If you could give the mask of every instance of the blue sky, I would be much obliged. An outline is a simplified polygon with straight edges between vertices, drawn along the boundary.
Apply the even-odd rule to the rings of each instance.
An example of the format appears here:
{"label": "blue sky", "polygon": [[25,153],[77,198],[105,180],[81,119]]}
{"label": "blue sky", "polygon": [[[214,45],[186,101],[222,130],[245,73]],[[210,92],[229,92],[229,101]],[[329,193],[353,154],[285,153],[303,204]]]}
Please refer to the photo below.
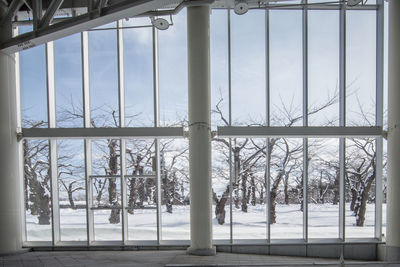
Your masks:
{"label": "blue sky", "polygon": [[[265,93],[265,11],[253,10],[242,16],[231,14],[232,66],[232,119],[235,124],[246,124],[250,122],[265,123],[266,98]],[[279,118],[285,108],[290,109],[292,114],[301,115],[302,91],[302,60],[301,11],[275,11],[270,11],[270,84],[271,114]],[[347,110],[348,121],[357,124],[364,124],[359,118],[360,105],[364,112],[374,112],[375,90],[375,13],[371,11],[349,11],[347,15],[347,82],[349,92]],[[159,31],[159,62],[160,116],[162,125],[172,124],[187,116],[187,85],[186,10],[173,17],[174,25],[165,31]],[[153,91],[152,28],[124,29],[124,53],[126,108],[127,122],[131,126],[152,126],[154,118],[153,107]],[[309,16],[309,108],[322,103],[337,90],[338,85],[339,15],[338,11],[310,11]],[[105,31],[93,31],[89,33],[89,52],[92,116],[96,117],[103,115],[107,117],[99,125],[112,126],[110,110],[118,108],[118,96],[117,35],[115,29]],[[76,108],[82,107],[82,91],[80,33],[55,41],[55,65],[57,109],[70,108],[72,100]],[[23,116],[39,120],[46,120],[46,79],[45,50],[43,45],[26,51],[21,52],[21,84]],[[211,83],[213,108],[222,95],[224,101],[222,107],[227,117],[228,92],[227,11],[213,10],[211,17]],[[329,108],[310,118],[310,125],[324,125],[329,118],[337,126],[339,105],[335,104]],[[149,25],[151,20],[142,18],[124,21],[124,25]],[[60,121],[58,125],[62,127],[81,126],[82,120],[71,122]],[[271,120],[272,125],[281,125],[281,120]]]}

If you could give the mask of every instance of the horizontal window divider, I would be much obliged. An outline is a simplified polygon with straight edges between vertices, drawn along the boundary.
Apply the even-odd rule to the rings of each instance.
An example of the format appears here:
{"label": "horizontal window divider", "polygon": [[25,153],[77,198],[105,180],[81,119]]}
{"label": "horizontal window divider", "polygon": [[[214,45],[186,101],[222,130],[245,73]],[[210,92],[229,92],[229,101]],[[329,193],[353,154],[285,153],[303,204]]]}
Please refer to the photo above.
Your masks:
{"label": "horizontal window divider", "polygon": [[227,137],[236,138],[240,137],[249,138],[281,137],[294,138],[332,138],[347,137],[351,138],[360,137],[384,137],[384,132],[382,127],[277,127],[255,126],[231,126],[229,127],[218,127],[218,137],[229,138]]}
{"label": "horizontal window divider", "polygon": [[164,139],[173,138],[180,138],[184,137],[184,131],[183,127],[126,127],[122,128],[22,128],[22,138],[29,139],[72,139],[76,138],[81,139],[94,139],[127,138],[127,139],[134,138],[145,139],[166,138]]}
{"label": "horizontal window divider", "polygon": [[130,206],[124,208],[127,210],[154,210],[158,208],[156,206],[152,206],[136,207],[128,207]]}
{"label": "horizontal window divider", "polygon": [[97,207],[92,207],[89,209],[94,210],[116,210],[114,209],[122,210],[122,206],[95,206]]}
{"label": "horizontal window divider", "polygon": [[92,179],[114,179],[119,178],[122,176],[118,175],[89,175],[89,178]]}
{"label": "horizontal window divider", "polygon": [[124,175],[125,178],[131,178],[146,179],[156,179],[156,175],[152,175],[148,174],[149,175]]}

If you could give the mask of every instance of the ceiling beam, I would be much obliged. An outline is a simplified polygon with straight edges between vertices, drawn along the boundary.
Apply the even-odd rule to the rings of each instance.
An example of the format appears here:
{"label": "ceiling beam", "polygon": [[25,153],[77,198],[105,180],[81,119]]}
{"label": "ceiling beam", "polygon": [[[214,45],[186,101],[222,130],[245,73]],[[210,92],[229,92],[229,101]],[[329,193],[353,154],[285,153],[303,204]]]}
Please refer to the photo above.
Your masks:
{"label": "ceiling beam", "polygon": [[63,21],[41,28],[35,30],[10,39],[5,41],[0,44],[0,51],[9,54],[40,45],[45,43],[51,41],[84,31],[106,24],[128,17],[132,17],[151,11],[162,8],[168,5],[177,4],[182,1],[172,0],[127,0],[102,8],[101,13],[95,10],[76,17],[68,18]]}
{"label": "ceiling beam", "polygon": [[2,25],[8,21],[12,21],[13,17],[17,14],[16,13],[21,7],[24,3],[24,1],[22,0],[13,0],[8,8],[6,15],[0,20],[0,25]]}
{"label": "ceiling beam", "polygon": [[60,7],[63,2],[63,0],[53,0],[48,8],[40,21],[39,28],[42,28],[46,26],[49,26],[51,23],[55,14]]}

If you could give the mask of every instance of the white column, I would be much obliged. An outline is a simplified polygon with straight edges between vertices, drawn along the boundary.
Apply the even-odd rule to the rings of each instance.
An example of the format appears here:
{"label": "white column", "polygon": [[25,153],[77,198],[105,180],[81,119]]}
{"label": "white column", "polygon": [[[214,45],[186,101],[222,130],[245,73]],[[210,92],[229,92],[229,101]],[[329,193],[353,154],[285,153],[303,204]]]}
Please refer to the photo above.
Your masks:
{"label": "white column", "polygon": [[191,245],[188,249],[188,254],[203,255],[215,255],[216,251],[212,243],[212,212],[211,177],[211,142],[210,119],[210,31],[209,27],[210,13],[210,6],[187,7],[188,50],[189,112],[189,158],[190,180],[190,223]]}
{"label": "white column", "polygon": [[387,260],[400,260],[400,172],[400,103],[400,74],[399,76],[400,67],[400,1],[396,0],[389,1],[389,44],[388,93],[388,151],[388,173],[387,196],[387,231],[386,246],[387,244],[386,257]]}
{"label": "white column", "polygon": [[[21,223],[21,196],[18,169],[18,149],[16,133],[17,125],[16,91],[15,74],[15,60],[14,55],[10,55],[0,52],[0,255],[4,254],[13,253],[20,251],[22,246]],[[0,26],[0,41],[12,37],[12,29],[11,24]],[[0,2],[0,20],[6,8]]]}

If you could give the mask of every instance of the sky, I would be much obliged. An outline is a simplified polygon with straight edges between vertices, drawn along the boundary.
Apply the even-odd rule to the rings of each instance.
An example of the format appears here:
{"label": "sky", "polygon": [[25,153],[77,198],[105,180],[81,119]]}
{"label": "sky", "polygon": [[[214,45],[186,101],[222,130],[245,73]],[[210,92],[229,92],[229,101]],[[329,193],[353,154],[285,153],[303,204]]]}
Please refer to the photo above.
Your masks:
{"label": "sky", "polygon": [[[253,10],[242,16],[231,13],[232,111],[233,125],[246,125],[250,123],[265,124],[266,103],[265,12],[261,10]],[[270,99],[271,125],[282,125],[282,111],[286,109],[294,117],[302,114],[302,11],[274,11],[270,11]],[[375,89],[375,13],[371,11],[348,11],[347,18],[347,117],[348,123],[362,125],[366,123],[360,117],[360,111],[374,113]],[[167,31],[158,31],[159,47],[159,80],[161,125],[171,125],[187,118],[187,57],[186,10],[173,17],[173,24]],[[152,31],[150,27],[123,30],[124,50],[126,123],[130,126],[152,126],[154,122],[153,88]],[[310,11],[308,31],[309,55],[308,59],[309,110],[328,100],[338,89],[339,39],[339,11]],[[118,78],[117,35],[115,30],[89,31],[89,50],[92,117],[106,117],[99,123],[104,126],[113,126],[110,110],[118,108]],[[82,92],[80,33],[55,41],[55,69],[57,113],[72,106],[77,109],[82,107]],[[46,77],[45,50],[44,45],[21,52],[21,83],[23,116],[38,120],[46,120]],[[227,10],[213,10],[211,16],[211,74],[212,108],[223,97],[222,108],[228,118],[228,87]],[[338,103],[310,117],[310,126],[326,125],[327,121],[338,126]],[[148,18],[124,20],[124,25],[151,25]],[[60,127],[81,127],[84,121],[78,119],[72,122],[63,121],[57,122]],[[221,125],[219,121],[214,120],[213,125]],[[297,125],[302,125],[301,119]]]}

